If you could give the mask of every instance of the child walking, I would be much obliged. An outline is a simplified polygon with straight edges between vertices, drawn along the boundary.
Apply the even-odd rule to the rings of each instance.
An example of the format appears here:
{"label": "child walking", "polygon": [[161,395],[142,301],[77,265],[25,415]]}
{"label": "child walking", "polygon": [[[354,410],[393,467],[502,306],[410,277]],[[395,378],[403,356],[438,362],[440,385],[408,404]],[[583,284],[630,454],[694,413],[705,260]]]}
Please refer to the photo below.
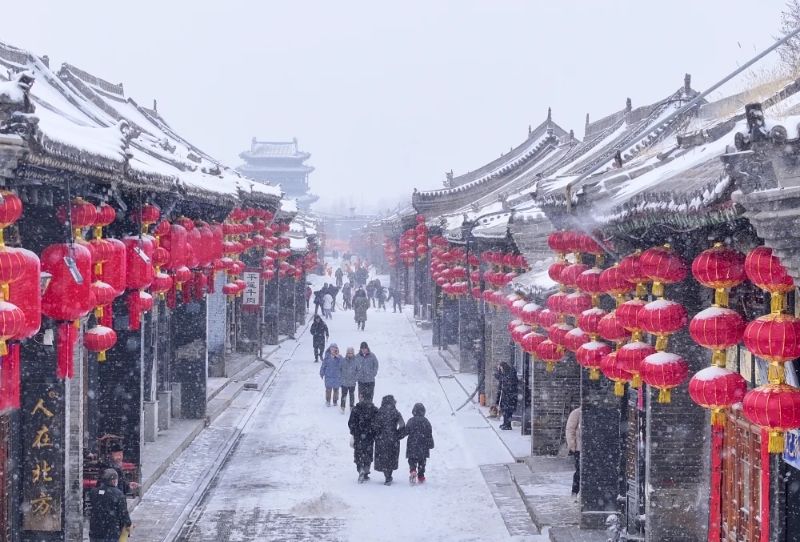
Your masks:
{"label": "child walking", "polygon": [[409,479],[411,484],[424,483],[425,477],[426,462],[430,455],[430,450],[434,448],[434,442],[432,434],[432,426],[425,416],[426,409],[422,403],[416,403],[412,410],[412,416],[406,424],[401,434],[408,437],[406,457],[409,463],[410,473]]}

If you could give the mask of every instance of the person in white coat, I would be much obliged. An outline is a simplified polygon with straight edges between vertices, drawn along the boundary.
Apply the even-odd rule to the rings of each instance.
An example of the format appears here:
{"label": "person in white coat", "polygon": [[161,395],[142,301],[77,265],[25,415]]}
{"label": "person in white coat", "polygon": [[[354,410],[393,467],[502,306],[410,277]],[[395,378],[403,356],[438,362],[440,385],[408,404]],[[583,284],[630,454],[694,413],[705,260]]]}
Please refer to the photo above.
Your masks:
{"label": "person in white coat", "polygon": [[573,499],[577,500],[580,487],[580,463],[581,441],[581,420],[582,418],[580,406],[571,412],[568,418],[566,426],[566,438],[570,455],[573,455],[575,459],[575,472],[573,477],[572,492]]}
{"label": "person in white coat", "polygon": [[330,293],[326,293],[323,298],[323,314],[325,318],[330,319],[332,318],[331,311],[333,304],[333,298]]}

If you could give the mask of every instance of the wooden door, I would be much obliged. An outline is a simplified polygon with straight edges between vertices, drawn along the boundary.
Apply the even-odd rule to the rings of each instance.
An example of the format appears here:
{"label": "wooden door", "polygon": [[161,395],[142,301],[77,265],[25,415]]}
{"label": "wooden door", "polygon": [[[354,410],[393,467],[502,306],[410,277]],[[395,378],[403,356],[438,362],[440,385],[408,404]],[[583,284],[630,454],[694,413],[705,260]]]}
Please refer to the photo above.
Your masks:
{"label": "wooden door", "polygon": [[722,481],[722,537],[725,542],[758,542],[761,538],[761,499],[770,497],[761,493],[761,477],[762,473],[761,452],[761,430],[747,421],[740,411],[729,410],[726,424],[722,457],[723,464]]}

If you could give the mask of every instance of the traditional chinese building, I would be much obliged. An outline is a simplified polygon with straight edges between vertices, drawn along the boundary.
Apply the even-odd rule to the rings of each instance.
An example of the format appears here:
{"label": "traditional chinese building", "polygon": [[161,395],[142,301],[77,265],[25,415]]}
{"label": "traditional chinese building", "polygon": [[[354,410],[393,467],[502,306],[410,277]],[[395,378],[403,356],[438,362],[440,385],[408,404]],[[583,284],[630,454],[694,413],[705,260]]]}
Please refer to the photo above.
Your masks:
{"label": "traditional chinese building", "polygon": [[312,154],[298,150],[298,143],[296,138],[289,142],[265,142],[259,141],[254,137],[252,141],[250,150],[242,152],[239,156],[246,162],[236,169],[248,177],[262,183],[281,187],[287,198],[296,199],[300,208],[307,209],[320,198],[310,193],[309,176],[315,168],[304,163]]}

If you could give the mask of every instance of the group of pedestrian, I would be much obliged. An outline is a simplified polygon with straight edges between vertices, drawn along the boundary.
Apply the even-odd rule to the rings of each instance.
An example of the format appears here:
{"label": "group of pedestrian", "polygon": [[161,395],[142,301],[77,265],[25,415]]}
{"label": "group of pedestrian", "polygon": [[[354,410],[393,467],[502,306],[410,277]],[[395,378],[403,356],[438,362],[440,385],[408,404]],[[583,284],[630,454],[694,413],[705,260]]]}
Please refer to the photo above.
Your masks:
{"label": "group of pedestrian", "polygon": [[353,347],[348,347],[346,354],[343,358],[336,343],[331,343],[322,357],[322,363],[319,373],[324,382],[326,406],[336,405],[339,400],[339,392],[341,388],[341,397],[340,410],[344,415],[347,397],[349,396],[350,410],[354,409],[354,399],[357,387],[358,396],[367,398],[371,403],[374,395],[375,381],[379,368],[379,361],[366,342],[362,342],[358,354],[356,354]]}
{"label": "group of pedestrian", "polygon": [[[317,315],[321,307],[323,317],[327,319],[332,319],[332,312],[335,312],[336,301],[340,288],[331,284],[325,283],[321,289],[314,292],[315,315]],[[307,299],[310,298],[307,288]]]}
{"label": "group of pedestrian", "polygon": [[352,437],[351,441],[354,451],[354,460],[359,474],[358,483],[368,482],[373,459],[375,470],[384,474],[384,485],[391,485],[393,480],[393,472],[399,468],[400,441],[407,436],[406,456],[409,466],[409,480],[412,484],[425,482],[425,473],[426,463],[434,446],[431,424],[425,416],[425,406],[421,403],[414,404],[411,417],[407,424],[396,407],[396,401],[392,395],[385,395],[379,409],[366,397],[360,395],[358,405],[352,410],[348,425]]}

